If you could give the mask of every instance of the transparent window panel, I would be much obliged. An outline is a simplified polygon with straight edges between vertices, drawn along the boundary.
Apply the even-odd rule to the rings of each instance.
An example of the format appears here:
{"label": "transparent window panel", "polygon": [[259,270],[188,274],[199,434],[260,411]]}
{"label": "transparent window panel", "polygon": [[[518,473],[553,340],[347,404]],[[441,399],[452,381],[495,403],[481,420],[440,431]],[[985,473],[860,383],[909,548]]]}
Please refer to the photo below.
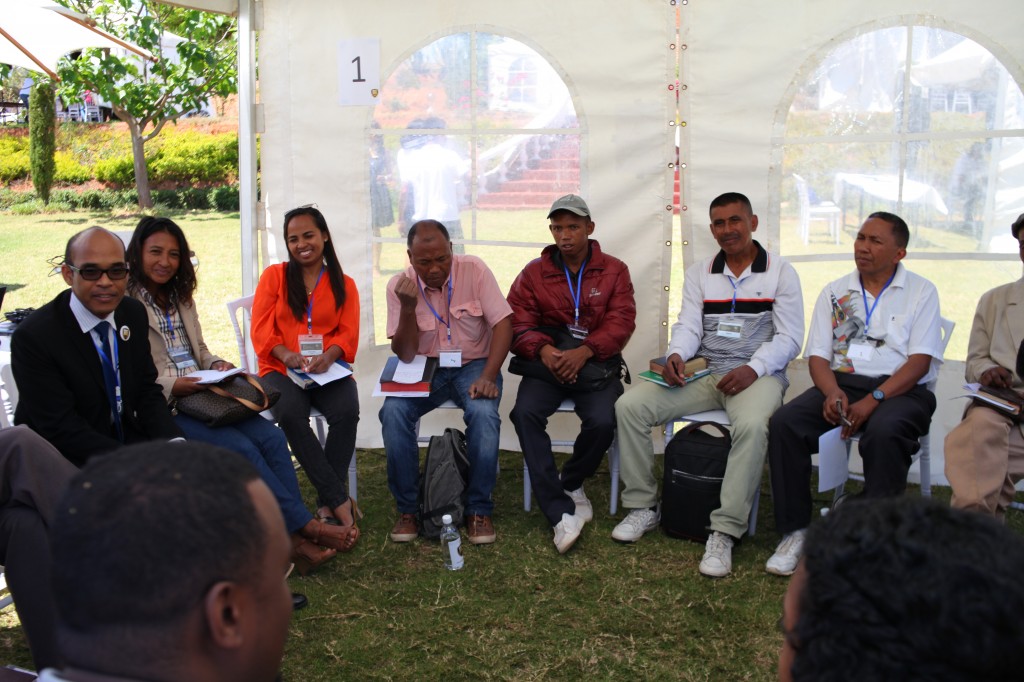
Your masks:
{"label": "transparent window panel", "polygon": [[943,189],[943,197],[948,209],[942,230],[926,248],[943,251],[1014,253],[1019,248],[1009,231],[1009,226],[1024,209],[1024,140],[1017,138],[990,138],[986,139],[937,139],[931,141],[927,154],[921,156],[919,167],[933,186]]}
{"label": "transparent window panel", "polygon": [[782,192],[780,210],[780,236],[783,254],[831,253],[848,251],[859,226],[867,215],[876,210],[894,211],[899,194],[899,149],[896,143],[787,144],[784,151]]}
{"label": "transparent window panel", "polygon": [[896,113],[901,106],[908,31],[904,26],[867,33],[841,44],[827,56],[799,90],[791,106],[786,137],[800,137],[830,135],[856,135],[872,133],[892,133],[897,123]]}
{"label": "transparent window panel", "polygon": [[[466,238],[461,226],[463,212],[471,203],[471,165],[469,153],[472,138],[465,134],[442,135],[443,130],[425,133],[417,129],[411,129],[399,138],[398,148],[395,154],[393,193],[397,193],[397,200],[392,199],[396,207],[396,218],[400,234],[404,237],[409,226],[418,220],[431,219],[444,223],[454,241]],[[433,124],[428,118],[426,125],[433,128]]]}
{"label": "transparent window panel", "polygon": [[1021,127],[1021,91],[1006,69],[986,48],[959,34],[935,28],[915,27],[913,31],[913,47],[914,57],[910,73],[911,81],[915,96],[921,98],[921,109],[925,112],[919,130],[995,130]]}
{"label": "transparent window panel", "polygon": [[573,134],[505,135],[483,135],[478,138],[476,165],[477,179],[477,211],[475,239],[487,240],[548,242],[550,238],[546,216],[552,202],[561,195],[580,192],[580,138]]}
{"label": "transparent window panel", "polygon": [[[443,37],[416,51],[386,78],[367,138],[371,214],[373,326],[376,344],[385,343],[384,293],[387,280],[407,261],[404,238],[411,223],[430,217],[447,225],[458,254],[503,247],[483,247],[476,242],[550,242],[546,215],[552,201],[563,193],[580,193],[580,126],[568,88],[552,64],[532,48],[518,40],[491,33],[467,32]],[[519,261],[501,261],[504,270]],[[517,270],[506,277],[508,285]]]}
{"label": "transparent window panel", "polygon": [[383,129],[408,127],[412,121],[429,117],[442,119],[448,128],[465,128],[471,126],[471,33],[458,33],[441,38],[415,52],[392,73],[382,86],[380,100],[376,107],[375,120]]}
{"label": "transparent window panel", "polygon": [[477,70],[477,125],[482,128],[545,129],[578,128],[578,121],[569,91],[561,77],[546,59],[530,47],[512,38],[479,32],[476,36]]}

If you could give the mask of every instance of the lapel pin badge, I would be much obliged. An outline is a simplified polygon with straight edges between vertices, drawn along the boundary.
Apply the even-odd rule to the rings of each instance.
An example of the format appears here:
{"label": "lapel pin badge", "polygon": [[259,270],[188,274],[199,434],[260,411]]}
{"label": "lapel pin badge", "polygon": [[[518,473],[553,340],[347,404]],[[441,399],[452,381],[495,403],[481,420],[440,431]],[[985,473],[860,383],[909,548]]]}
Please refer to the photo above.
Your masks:
{"label": "lapel pin badge", "polygon": [[119,330],[119,335],[122,341],[126,342],[130,339],[131,333],[130,328],[126,325],[122,325]]}

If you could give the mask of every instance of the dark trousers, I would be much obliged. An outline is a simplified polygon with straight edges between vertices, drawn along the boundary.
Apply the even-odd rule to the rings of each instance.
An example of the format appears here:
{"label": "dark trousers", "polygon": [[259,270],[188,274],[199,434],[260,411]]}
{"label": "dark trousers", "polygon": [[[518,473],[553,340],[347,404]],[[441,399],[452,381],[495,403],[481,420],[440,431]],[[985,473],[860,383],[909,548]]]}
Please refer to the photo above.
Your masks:
{"label": "dark trousers", "polygon": [[[347,500],[346,484],[349,467],[354,451],[359,415],[359,403],[356,383],[351,376],[304,390],[286,376],[277,372],[270,372],[263,378],[282,393],[272,412],[280,427],[284,431],[292,451],[318,493],[318,505],[324,505],[333,510]],[[323,448],[309,425],[310,406],[316,407],[325,417],[329,427],[326,444]]]}
{"label": "dark trousers", "polygon": [[[614,404],[623,391],[621,382],[613,379],[603,390],[594,392],[578,391],[568,386],[559,386],[539,379],[523,377],[515,404],[510,416],[518,436],[529,472],[533,490],[540,508],[552,526],[560,522],[563,514],[575,513],[575,505],[564,491],[579,489],[585,480],[593,475],[613,440],[616,426]],[[581,420],[581,430],[575,441],[571,458],[564,464],[560,475],[555,464],[550,439],[546,431],[548,419],[566,397],[575,402],[575,412]]]}
{"label": "dark trousers", "polygon": [[24,425],[0,431],[0,561],[4,566],[5,579],[10,588],[21,623],[25,631],[36,668],[61,667],[55,632],[55,609],[50,581],[51,571],[51,555],[47,529],[53,519],[60,498],[77,469],[48,442]]}
{"label": "dark trousers", "polygon": [[[776,525],[779,533],[784,534],[807,527],[810,522],[812,505],[810,486],[812,454],[818,451],[818,436],[835,427],[823,418],[824,394],[816,388],[811,388],[776,411],[770,420],[768,451]],[[907,474],[914,454],[919,450],[919,438],[928,432],[931,416],[936,406],[935,396],[923,385],[919,384],[906,393],[885,400],[879,404],[860,432],[859,450],[864,464],[864,497],[882,497],[900,495],[905,490]],[[836,373],[837,381],[851,404],[865,397],[888,377],[866,377]]]}

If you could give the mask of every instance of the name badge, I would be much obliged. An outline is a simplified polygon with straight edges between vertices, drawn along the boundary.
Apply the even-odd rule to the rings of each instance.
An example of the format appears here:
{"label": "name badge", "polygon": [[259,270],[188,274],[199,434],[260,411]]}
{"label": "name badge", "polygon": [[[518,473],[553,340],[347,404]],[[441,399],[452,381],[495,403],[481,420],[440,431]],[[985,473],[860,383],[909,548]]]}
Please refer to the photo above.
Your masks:
{"label": "name badge", "polygon": [[197,364],[186,347],[174,347],[169,349],[169,356],[177,369],[189,369],[198,368]]}
{"label": "name badge", "polygon": [[717,331],[717,336],[727,338],[737,339],[742,337],[743,323],[740,319],[729,317],[720,319]]}
{"label": "name badge", "polygon": [[847,358],[869,361],[873,359],[875,352],[875,347],[865,340],[859,339],[850,341],[847,352]]}
{"label": "name badge", "polygon": [[319,334],[307,334],[305,335],[299,335],[299,351],[302,356],[307,357],[316,356],[322,354],[324,349],[323,344],[323,335]]}
{"label": "name badge", "polygon": [[572,324],[566,324],[567,328],[574,339],[581,340],[586,339],[589,333],[589,329],[580,325]]}
{"label": "name badge", "polygon": [[439,351],[439,366],[443,368],[462,368],[462,362],[461,349],[454,348],[456,349],[445,349]]}

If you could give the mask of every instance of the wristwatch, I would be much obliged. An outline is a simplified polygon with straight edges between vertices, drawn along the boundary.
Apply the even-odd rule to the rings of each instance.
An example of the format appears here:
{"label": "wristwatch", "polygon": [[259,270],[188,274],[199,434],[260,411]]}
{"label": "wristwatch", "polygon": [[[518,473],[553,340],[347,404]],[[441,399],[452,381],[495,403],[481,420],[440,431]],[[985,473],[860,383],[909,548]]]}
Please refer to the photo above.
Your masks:
{"label": "wristwatch", "polygon": [[883,401],[885,398],[885,393],[879,389],[875,389],[871,394],[874,399],[879,402]]}

